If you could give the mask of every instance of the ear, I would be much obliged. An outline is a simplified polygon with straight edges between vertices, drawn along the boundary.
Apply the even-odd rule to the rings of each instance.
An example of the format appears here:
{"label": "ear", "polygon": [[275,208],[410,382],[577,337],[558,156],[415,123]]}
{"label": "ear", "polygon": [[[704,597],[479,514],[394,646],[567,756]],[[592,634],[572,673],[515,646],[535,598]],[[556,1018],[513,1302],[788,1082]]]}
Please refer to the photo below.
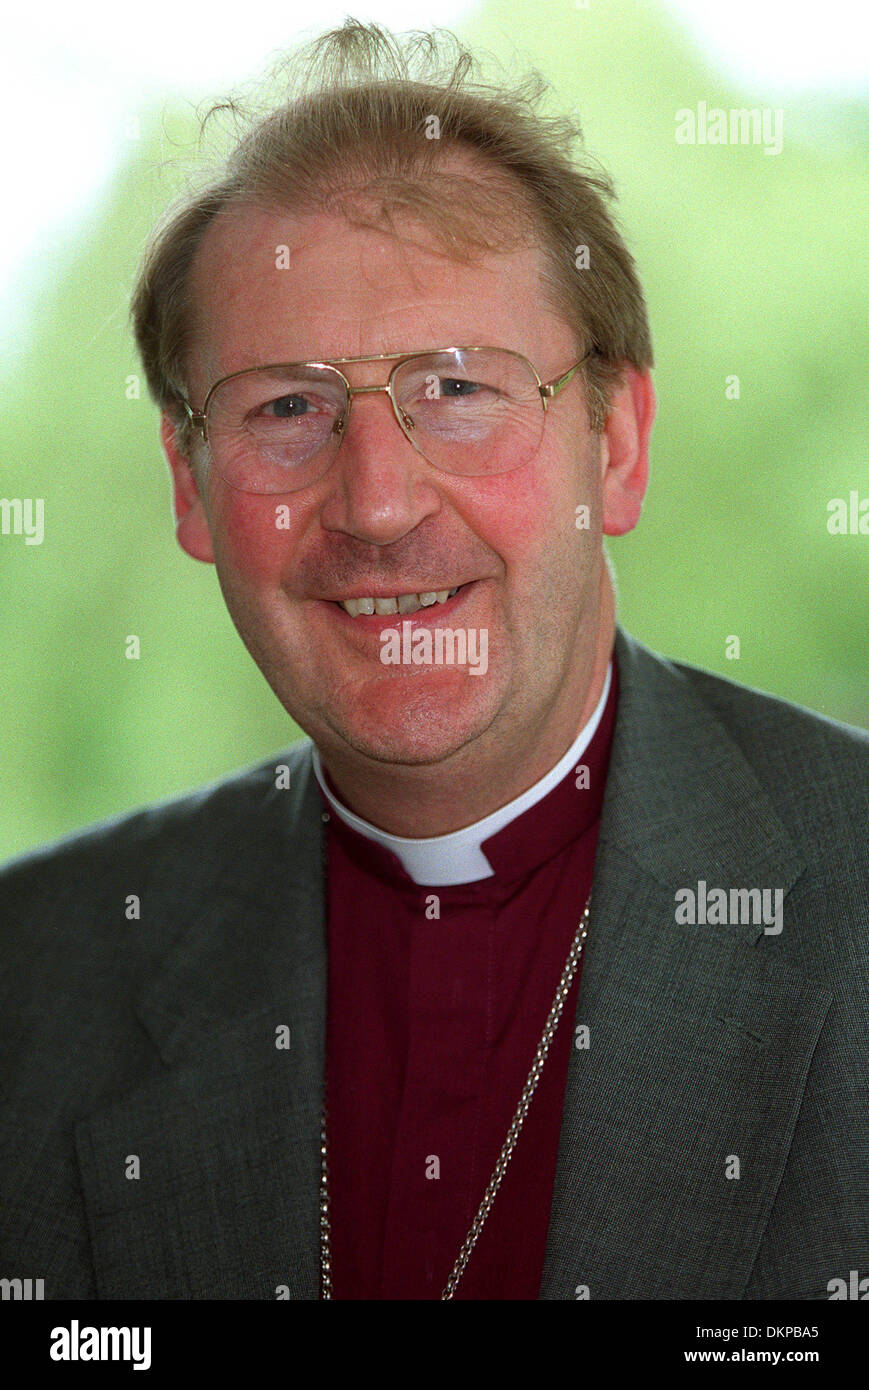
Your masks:
{"label": "ear", "polygon": [[601,436],[601,470],[603,494],[603,532],[608,535],[621,535],[633,529],[638,522],[649,476],[649,441],[657,405],[656,397],[649,370],[641,372],[628,362],[623,368],[622,379],[613,393],[608,417]]}
{"label": "ear", "polygon": [[214,557],[208,520],[195,477],[189,461],[178,449],[175,423],[165,411],[161,417],[160,433],[162,446],[168,462],[173,482],[173,502],[176,521],[176,536],[183,550],[194,559],[213,564]]}

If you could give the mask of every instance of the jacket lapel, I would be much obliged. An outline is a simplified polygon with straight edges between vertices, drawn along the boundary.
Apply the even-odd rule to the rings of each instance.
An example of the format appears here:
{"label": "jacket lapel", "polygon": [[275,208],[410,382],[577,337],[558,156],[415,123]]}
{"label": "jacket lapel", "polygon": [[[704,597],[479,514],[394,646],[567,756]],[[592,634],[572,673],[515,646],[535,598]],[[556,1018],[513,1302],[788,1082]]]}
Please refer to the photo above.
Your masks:
{"label": "jacket lapel", "polygon": [[[589,1048],[571,1053],[541,1299],[737,1299],[748,1278],[788,1153],[811,1057],[832,996],[822,985],[802,979],[783,962],[782,939],[788,932],[788,893],[804,868],[761,786],[735,744],[680,671],[618,632],[620,696],[595,869],[592,910],[575,1020],[590,1029]],[[783,936],[766,935],[762,925],[677,925],[675,892],[696,887],[701,879],[711,887],[783,889]]]}
{"label": "jacket lapel", "polygon": [[[77,1124],[76,1142],[99,1298],[200,1299],[204,1298],[317,1299],[319,1292],[319,1124],[325,1028],[326,961],[320,844],[322,812],[306,746],[290,755],[291,791],[275,791],[273,774],[244,823],[225,833],[224,868],[138,1003],[138,1018],[159,1051],[165,1070]],[[289,1029],[289,1047],[277,1047],[279,1028]],[[139,1177],[130,1177],[132,1155],[139,1159]]]}

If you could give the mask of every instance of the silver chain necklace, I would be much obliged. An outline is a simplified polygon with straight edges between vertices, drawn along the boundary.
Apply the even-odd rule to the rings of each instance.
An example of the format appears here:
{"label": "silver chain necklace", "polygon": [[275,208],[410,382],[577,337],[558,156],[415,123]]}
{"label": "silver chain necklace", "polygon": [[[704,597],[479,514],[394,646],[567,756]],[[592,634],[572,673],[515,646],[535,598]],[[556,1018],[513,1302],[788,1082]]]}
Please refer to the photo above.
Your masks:
{"label": "silver chain necklace", "polygon": [[[505,1140],[486,1190],[441,1296],[441,1301],[453,1298],[499,1189],[517,1141],[550,1048],[584,946],[591,900],[589,896],[569,952],[539,1044]],[[324,1083],[324,1096],[321,1118],[320,1240],[321,1282],[321,1299],[332,1299],[332,1277],[328,1172],[327,1119],[326,1089]]]}

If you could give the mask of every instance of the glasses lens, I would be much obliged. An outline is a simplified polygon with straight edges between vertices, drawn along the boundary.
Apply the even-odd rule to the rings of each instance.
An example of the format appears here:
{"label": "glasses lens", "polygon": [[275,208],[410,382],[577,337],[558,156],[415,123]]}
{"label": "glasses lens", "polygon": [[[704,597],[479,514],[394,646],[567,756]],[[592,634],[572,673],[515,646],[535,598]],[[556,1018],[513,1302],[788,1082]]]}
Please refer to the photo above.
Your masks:
{"label": "glasses lens", "polygon": [[[485,348],[435,352],[412,358],[398,367],[393,378],[393,391],[405,434],[422,456],[446,472],[465,475],[501,474],[523,466],[535,456],[542,438],[545,416],[537,380],[528,362],[508,351]],[[245,372],[220,384],[209,398],[206,431],[215,468],[233,488],[256,493],[287,493],[315,483],[328,469],[340,441],[337,425],[346,418],[348,405],[345,383],[336,369],[292,363]]]}
{"label": "glasses lens", "polygon": [[535,375],[526,360],[502,349],[463,349],[415,358],[397,368],[393,382],[394,395],[404,416],[407,435],[426,458],[445,471],[466,475],[497,474],[514,470],[531,460],[539,449],[545,420],[544,407]]}
{"label": "glasses lens", "polygon": [[328,368],[290,365],[258,369],[232,378],[218,386],[209,402],[207,424],[208,438],[215,467],[232,487],[256,493],[282,493],[304,487],[321,477],[331,460],[330,451],[335,423],[346,410],[346,388],[338,372]]}

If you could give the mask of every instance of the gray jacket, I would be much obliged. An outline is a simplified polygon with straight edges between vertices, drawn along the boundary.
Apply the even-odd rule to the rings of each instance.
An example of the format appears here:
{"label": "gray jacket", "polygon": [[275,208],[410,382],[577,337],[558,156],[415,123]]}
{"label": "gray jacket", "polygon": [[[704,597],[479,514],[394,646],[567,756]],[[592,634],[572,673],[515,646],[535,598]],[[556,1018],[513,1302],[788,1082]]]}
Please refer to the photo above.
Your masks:
{"label": "gray jacket", "polygon": [[[595,869],[591,919],[575,1022],[589,1028],[589,1047],[572,1049],[540,1299],[573,1300],[584,1287],[592,1299],[827,1299],[829,1280],[868,1273],[866,1102],[869,735],[693,668],[661,659],[619,629],[620,698]],[[274,1299],[283,1286],[295,1300],[318,1298],[318,1135],[327,973],[320,849],[323,828],[308,739],[284,754],[185,798],[104,824],[9,863],[0,875],[0,1277],[44,1279],[45,1298]],[[724,888],[731,920],[685,922],[686,889],[699,900]],[[750,888],[781,891],[780,926],[754,915]],[[274,786],[279,762],[292,766],[290,790]],[[290,1027],[289,1049],[274,1045],[280,1024]],[[140,918],[126,916],[132,894],[140,900]]]}

